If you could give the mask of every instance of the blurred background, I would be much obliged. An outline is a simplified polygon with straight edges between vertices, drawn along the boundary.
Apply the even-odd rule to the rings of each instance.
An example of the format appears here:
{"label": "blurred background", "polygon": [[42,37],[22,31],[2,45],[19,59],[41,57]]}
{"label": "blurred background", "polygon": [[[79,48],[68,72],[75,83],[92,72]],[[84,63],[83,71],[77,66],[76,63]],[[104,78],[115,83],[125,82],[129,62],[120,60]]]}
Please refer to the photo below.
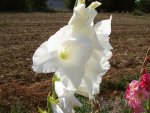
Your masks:
{"label": "blurred background", "polygon": [[[0,0],[0,11],[24,11],[28,12],[35,11],[59,11],[65,11],[72,10],[74,6],[76,0]],[[102,6],[98,8],[98,11],[101,12],[130,12],[137,11],[137,10],[142,12],[149,13],[150,11],[150,0],[116,0],[97,0],[100,1],[102,4]],[[86,0],[86,4],[88,5],[89,4],[93,1],[96,1],[94,0]]]}

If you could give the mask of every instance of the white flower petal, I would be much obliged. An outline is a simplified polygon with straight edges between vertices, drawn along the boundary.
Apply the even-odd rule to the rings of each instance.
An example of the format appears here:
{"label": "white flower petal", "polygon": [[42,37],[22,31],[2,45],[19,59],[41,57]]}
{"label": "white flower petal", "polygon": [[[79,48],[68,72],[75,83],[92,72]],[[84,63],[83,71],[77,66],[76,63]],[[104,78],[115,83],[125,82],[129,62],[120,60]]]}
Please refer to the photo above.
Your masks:
{"label": "white flower petal", "polygon": [[[98,86],[94,84],[99,84],[97,80],[97,77],[99,74],[100,73],[103,71],[100,66],[100,63],[97,61],[99,61],[99,57],[97,53],[96,55],[96,52],[94,52],[91,57],[88,61],[85,67],[85,71],[84,80],[83,78],[82,82],[77,90],[77,93],[83,95],[83,96],[87,96],[88,94],[89,99],[94,99],[94,95],[96,95],[92,93],[94,92],[98,92],[97,91],[93,91],[93,90],[97,89],[96,90],[98,89],[93,87],[97,86],[96,87]],[[98,87],[99,89],[99,86]]]}
{"label": "white flower petal", "polygon": [[71,81],[75,88],[77,88],[81,82],[81,81],[84,76],[84,66],[85,64],[88,60],[91,54],[92,48],[90,42],[88,42],[88,39],[82,40],[76,39],[71,41],[71,40],[66,42],[65,44],[66,48],[66,51],[68,51],[68,55],[69,54],[67,59],[63,61],[61,61],[59,67],[57,71],[60,72],[60,75],[64,76],[64,75],[68,77]]}
{"label": "white flower petal", "polygon": [[[98,41],[97,44],[98,46],[96,46],[96,49],[98,50],[102,51],[101,47],[102,48],[108,50],[109,50],[113,49],[109,42],[109,36],[111,32],[111,21],[112,17],[111,15],[110,19],[101,21],[102,22],[98,22],[94,27],[95,31],[96,31],[97,39],[93,39],[96,40],[92,43],[96,43],[96,41]],[[102,46],[99,47],[100,44]],[[97,49],[97,48],[101,48],[99,49]]]}
{"label": "white flower petal", "polygon": [[66,88],[63,84],[62,82],[56,81],[55,84],[55,91],[58,97],[60,97],[64,96],[66,92]]}
{"label": "white flower petal", "polygon": [[94,95],[98,94],[99,93],[100,85],[100,84],[102,80],[102,76],[107,72],[110,67],[109,63],[108,61],[112,54],[110,51],[104,51],[101,53],[98,51],[93,51],[92,55],[88,61],[85,67],[85,75],[83,80],[82,81],[82,82],[77,90],[77,93],[83,95],[83,96],[87,96],[88,94],[89,99],[94,99]]}
{"label": "white flower petal", "polygon": [[66,76],[64,75],[60,75],[60,79],[63,84],[66,88],[66,90],[74,92],[76,91],[76,89],[73,84],[71,80]]}
{"label": "white flower petal", "polygon": [[73,26],[81,29],[81,28],[89,26],[88,27],[95,25],[94,24],[94,22],[93,21],[96,15],[97,15],[97,11],[93,8],[91,7],[85,8],[85,4],[79,4],[74,8],[74,12],[73,15],[68,23],[69,25],[73,25]]}
{"label": "white flower petal", "polygon": [[58,104],[52,104],[52,107],[53,113],[66,113],[64,112],[63,111]]}
{"label": "white flower petal", "polygon": [[[66,75],[70,80],[74,87],[72,88],[77,88],[80,84],[82,79],[84,76],[84,68],[82,67],[77,67],[71,66],[67,65],[69,66],[60,67],[62,68],[58,70],[61,74],[62,72],[62,76]],[[70,89],[70,86],[67,88]]]}
{"label": "white flower petal", "polygon": [[71,31],[70,33],[71,27],[69,26],[65,26],[58,31],[52,36],[49,38],[48,43],[48,51],[51,52],[56,51],[61,48],[62,48],[63,45],[65,41],[66,41],[72,37],[70,35]]}
{"label": "white flower petal", "polygon": [[[97,37],[98,37],[97,41],[100,43],[98,44],[102,46],[101,47],[109,51],[112,49],[113,49],[109,42],[110,37],[109,37],[106,35],[100,34],[102,33],[97,32]],[[100,48],[99,50],[101,50]]]}
{"label": "white flower petal", "polygon": [[87,85],[85,81],[85,79],[82,79],[81,83],[76,92],[76,94],[83,95],[81,96],[89,97],[89,94]]}
{"label": "white flower petal", "polygon": [[48,47],[47,49],[48,44],[47,41],[42,44],[41,45],[36,51],[33,56],[33,64],[32,68],[35,72],[42,73],[46,73],[55,72],[57,69],[56,65],[59,65],[58,60],[56,56],[58,56],[55,54],[57,54],[56,52],[50,53],[48,51]]}
{"label": "white flower petal", "polygon": [[107,62],[112,56],[112,52],[110,51],[104,50],[106,51],[103,51],[102,56],[103,54],[102,60],[101,58],[101,63]]}
{"label": "white flower petal", "polygon": [[102,22],[98,22],[94,27],[96,32],[101,32],[101,34],[104,34],[109,36],[111,32],[111,24],[112,16],[110,16],[110,19],[101,21]]}
{"label": "white flower petal", "polygon": [[89,15],[88,22],[92,27],[94,24],[94,22],[93,22],[96,15],[97,15],[97,11],[94,9],[90,7],[88,7],[88,13]]}
{"label": "white flower petal", "polygon": [[58,99],[60,100],[62,107],[63,105],[63,108],[65,112],[66,113],[71,113],[73,109],[74,106],[77,106],[82,107],[82,104],[78,101],[74,95],[74,92],[67,92],[69,93],[65,96]]}
{"label": "white flower petal", "polygon": [[105,50],[105,47],[104,47],[102,42],[99,40],[99,36],[95,34],[95,35],[92,40],[93,49],[101,51],[101,52]]}
{"label": "white flower petal", "polygon": [[76,98],[74,95],[74,91],[71,91],[67,89],[67,86],[64,86],[67,84],[64,85],[62,81],[57,81],[55,84],[55,89],[56,93],[58,96],[60,104],[62,107],[64,112],[67,113],[72,113],[73,112],[73,108],[74,106],[78,106],[81,107],[82,105]]}
{"label": "white flower petal", "polygon": [[84,25],[87,25],[85,23],[87,22],[84,20],[87,20],[86,16],[87,14],[87,9],[85,8],[85,4],[78,4],[80,5],[76,5],[78,6],[74,8],[74,12],[72,17],[71,18],[68,23],[70,25],[84,27]]}
{"label": "white flower petal", "polygon": [[91,54],[92,48],[91,43],[89,39],[85,39],[79,38],[81,39],[77,38],[79,39],[75,39],[67,41],[64,43],[64,47],[65,47],[69,54],[69,57],[66,61],[71,64],[68,65],[73,65],[77,66],[79,65],[81,66],[85,64],[89,58]]}

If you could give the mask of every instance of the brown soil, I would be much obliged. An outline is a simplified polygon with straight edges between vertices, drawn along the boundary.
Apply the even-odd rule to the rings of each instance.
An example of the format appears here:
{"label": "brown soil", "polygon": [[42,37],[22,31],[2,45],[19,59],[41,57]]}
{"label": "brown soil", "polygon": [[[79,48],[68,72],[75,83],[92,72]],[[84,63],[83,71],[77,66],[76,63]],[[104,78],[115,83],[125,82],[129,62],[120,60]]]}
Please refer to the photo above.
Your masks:
{"label": "brown soil", "polygon": [[[18,101],[22,103],[25,107],[31,111],[31,113],[35,112],[38,105],[42,106],[46,106],[46,97],[50,90],[51,85],[50,80],[52,74],[37,74],[31,70],[32,62],[32,56],[37,48],[39,47],[41,43],[45,41],[60,28],[65,25],[66,25],[71,15],[70,13],[8,13],[1,13],[0,16],[0,111],[8,111],[12,105]],[[131,76],[140,71],[140,68],[147,50],[150,45],[150,16],[148,15],[139,17],[137,16],[133,16],[129,14],[113,14],[111,39],[110,41],[113,47],[113,56],[111,60],[111,68],[105,77],[104,84],[107,79],[113,80],[122,75],[127,75]],[[110,14],[99,14],[96,19],[96,21],[100,21],[100,20],[109,18]],[[112,95],[114,96],[117,94],[115,93]],[[104,94],[103,92],[100,93]]]}

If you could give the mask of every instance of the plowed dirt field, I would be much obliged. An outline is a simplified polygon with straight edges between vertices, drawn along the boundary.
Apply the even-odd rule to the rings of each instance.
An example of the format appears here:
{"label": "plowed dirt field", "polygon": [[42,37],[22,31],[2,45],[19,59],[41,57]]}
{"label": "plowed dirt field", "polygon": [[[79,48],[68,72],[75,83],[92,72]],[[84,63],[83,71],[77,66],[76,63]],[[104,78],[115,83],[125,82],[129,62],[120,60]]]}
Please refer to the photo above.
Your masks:
{"label": "plowed dirt field", "polygon": [[[27,108],[31,113],[36,112],[38,106],[46,106],[46,97],[50,90],[51,85],[50,80],[52,74],[37,74],[31,70],[32,62],[32,56],[37,48],[52,35],[58,30],[62,27],[67,24],[68,21],[72,14],[70,13],[0,13],[0,113],[7,113],[10,109],[11,106],[17,102],[21,102],[23,106]],[[108,83],[108,80],[115,81],[119,78],[123,77],[130,77],[134,76],[140,72],[140,68],[145,56],[147,50],[150,45],[150,16],[148,15],[138,17],[130,14],[112,14],[113,17],[112,24],[112,32],[110,41],[113,47],[113,56],[111,60],[111,68],[105,76],[104,75],[103,86]],[[108,85],[105,89],[101,91],[101,95],[103,95],[110,100],[115,98],[118,94],[119,90]],[[103,19],[107,19],[111,14],[99,14],[96,18],[95,23]]]}

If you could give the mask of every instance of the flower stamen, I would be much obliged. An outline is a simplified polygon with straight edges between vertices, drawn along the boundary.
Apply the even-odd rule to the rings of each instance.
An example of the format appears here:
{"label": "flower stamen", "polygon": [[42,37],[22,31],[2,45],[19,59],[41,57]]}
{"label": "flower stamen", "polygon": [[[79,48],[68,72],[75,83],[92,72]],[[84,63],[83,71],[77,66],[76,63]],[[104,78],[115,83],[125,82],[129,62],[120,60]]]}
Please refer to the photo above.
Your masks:
{"label": "flower stamen", "polygon": [[95,9],[101,5],[101,3],[97,1],[93,2],[92,1],[91,5],[87,6],[93,8]]}
{"label": "flower stamen", "polygon": [[59,57],[61,60],[65,60],[69,57],[69,53],[68,53],[67,49],[61,49],[59,52]]}

